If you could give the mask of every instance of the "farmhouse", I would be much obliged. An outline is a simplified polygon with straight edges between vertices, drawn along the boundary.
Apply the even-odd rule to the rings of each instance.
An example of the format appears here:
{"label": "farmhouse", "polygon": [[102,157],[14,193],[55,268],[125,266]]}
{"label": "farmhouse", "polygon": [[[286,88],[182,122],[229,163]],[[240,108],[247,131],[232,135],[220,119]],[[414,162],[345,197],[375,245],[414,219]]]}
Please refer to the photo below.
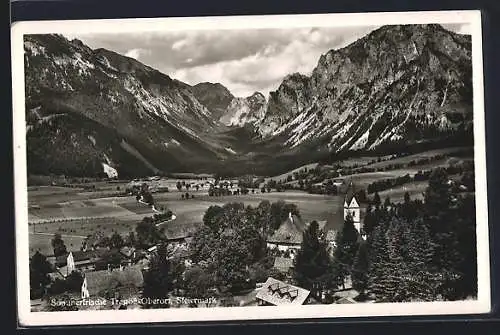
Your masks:
{"label": "farmhouse", "polygon": [[302,240],[302,234],[306,227],[303,221],[297,216],[290,213],[288,217],[267,241],[267,246],[272,249],[276,248],[279,250],[284,252],[289,251],[294,254],[300,247]]}
{"label": "farmhouse", "polygon": [[[283,252],[290,252],[291,259],[293,259],[297,251],[300,249],[304,232],[311,223],[304,223],[302,219],[290,213],[288,217],[267,241],[267,247],[271,249],[277,249]],[[315,221],[318,223],[319,229],[325,231],[327,225],[327,221]]]}
{"label": "farmhouse", "polygon": [[307,304],[310,300],[310,291],[296,286],[291,285],[270,277],[267,280],[258,291],[256,296],[257,304],[260,306],[283,306],[302,305]]}
{"label": "farmhouse", "polygon": [[59,256],[55,258],[55,265],[63,276],[67,276],[74,270],[78,270],[82,271],[94,269],[97,262],[109,252],[106,248],[100,248],[95,250],[80,251],[76,251],[68,253],[64,255]]}

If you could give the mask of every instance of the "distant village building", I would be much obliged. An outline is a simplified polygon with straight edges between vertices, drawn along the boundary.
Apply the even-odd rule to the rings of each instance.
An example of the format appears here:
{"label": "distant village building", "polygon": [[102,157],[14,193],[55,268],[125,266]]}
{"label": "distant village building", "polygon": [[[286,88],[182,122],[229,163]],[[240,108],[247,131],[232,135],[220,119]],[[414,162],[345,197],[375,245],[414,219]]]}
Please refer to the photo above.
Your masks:
{"label": "distant village building", "polygon": [[72,271],[76,270],[83,271],[92,270],[95,268],[95,264],[100,261],[103,257],[109,253],[109,250],[105,248],[94,249],[96,250],[77,251],[69,252],[68,254],[59,256],[55,258],[54,264],[58,270],[59,273],[64,277],[68,276]]}
{"label": "distant village building", "polygon": [[291,285],[270,277],[267,280],[258,291],[256,295],[257,304],[261,306],[285,306],[302,305],[307,304],[310,300],[310,291],[296,286]]}

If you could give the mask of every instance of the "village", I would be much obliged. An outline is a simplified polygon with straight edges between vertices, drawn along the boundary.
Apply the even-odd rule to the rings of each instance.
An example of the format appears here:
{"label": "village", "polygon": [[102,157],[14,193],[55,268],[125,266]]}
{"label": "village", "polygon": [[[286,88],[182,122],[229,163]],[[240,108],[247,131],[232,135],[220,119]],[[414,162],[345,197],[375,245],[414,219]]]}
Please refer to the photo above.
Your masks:
{"label": "village", "polygon": [[[156,308],[148,305],[157,303],[164,307],[166,301],[143,298],[144,274],[149,271],[151,259],[158,256],[160,246],[166,246],[166,259],[182,263],[183,273],[178,274],[182,277],[193,267],[200,266],[192,258],[192,249],[193,231],[188,229],[169,231],[168,227],[176,218],[176,213],[167,212],[152,199],[164,189],[159,183],[160,177],[151,177],[143,180],[134,180],[127,184],[126,190],[130,195],[134,195],[138,204],[142,206],[150,206],[155,214],[150,217],[143,218],[143,222],[154,218],[154,224],[164,235],[159,243],[151,245],[147,243],[135,243],[125,234],[115,234],[108,238],[96,234],[87,236],[79,250],[63,252],[56,256],[47,254],[46,260],[51,265],[50,278],[52,283],[50,289],[46,289],[45,295],[51,296],[51,304],[41,298],[32,300],[33,310],[76,308],[81,309],[113,309]],[[331,303],[356,303],[357,292],[351,288],[347,277],[343,288],[326,300],[324,291],[320,297],[313,296],[309,290],[293,284],[293,274],[294,260],[302,245],[304,233],[313,220],[307,221],[290,211],[275,231],[266,238],[266,247],[272,258],[272,273],[276,273],[275,278],[270,276],[259,282],[254,282],[239,293],[235,293],[222,295],[213,288],[197,297],[185,297],[181,289],[173,290],[167,298],[169,307],[259,306],[268,305],[308,304]],[[325,220],[314,220],[318,225],[328,246],[329,256],[333,257],[338,229],[346,218],[350,217],[361,238],[365,236],[362,232],[363,206],[356,198],[356,188],[351,179],[349,182],[337,184],[342,191],[343,203],[341,208]],[[201,176],[198,182],[192,184],[179,181],[175,185],[182,199],[188,199],[189,193],[181,190],[195,190],[205,189],[212,196],[260,193],[259,189],[250,191],[238,185],[236,180],[221,180],[216,183],[208,176]],[[338,202],[332,202],[332,206],[338,206]],[[64,237],[58,236],[62,243]],[[109,242],[103,244],[103,238]],[[73,281],[77,284],[67,284]],[[57,290],[59,284],[63,287]]]}

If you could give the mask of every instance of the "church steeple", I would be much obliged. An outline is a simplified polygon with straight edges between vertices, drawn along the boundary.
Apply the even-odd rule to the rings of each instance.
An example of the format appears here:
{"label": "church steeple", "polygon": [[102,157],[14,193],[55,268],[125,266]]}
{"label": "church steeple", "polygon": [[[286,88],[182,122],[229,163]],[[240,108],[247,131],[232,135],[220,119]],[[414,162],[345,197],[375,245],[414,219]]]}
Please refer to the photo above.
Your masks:
{"label": "church steeple", "polygon": [[355,187],[352,179],[350,179],[347,190],[345,195],[344,206],[344,221],[349,215],[352,218],[354,225],[359,232],[361,232],[361,228],[360,207],[358,202],[355,196]]}
{"label": "church steeple", "polygon": [[355,196],[355,187],[351,177],[348,183],[348,185],[345,196],[344,207],[346,207],[346,208],[350,207],[352,201]]}

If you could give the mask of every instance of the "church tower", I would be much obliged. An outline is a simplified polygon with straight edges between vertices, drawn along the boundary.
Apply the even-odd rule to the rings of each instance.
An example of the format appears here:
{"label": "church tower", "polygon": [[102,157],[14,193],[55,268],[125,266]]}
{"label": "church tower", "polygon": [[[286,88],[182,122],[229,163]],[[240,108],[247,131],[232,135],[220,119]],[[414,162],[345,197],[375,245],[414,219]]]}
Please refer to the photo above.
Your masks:
{"label": "church tower", "polygon": [[354,225],[360,234],[361,232],[361,217],[360,219],[361,210],[358,201],[355,196],[355,189],[352,180],[350,180],[344,201],[344,220],[346,220],[347,216],[350,214],[353,220]]}

